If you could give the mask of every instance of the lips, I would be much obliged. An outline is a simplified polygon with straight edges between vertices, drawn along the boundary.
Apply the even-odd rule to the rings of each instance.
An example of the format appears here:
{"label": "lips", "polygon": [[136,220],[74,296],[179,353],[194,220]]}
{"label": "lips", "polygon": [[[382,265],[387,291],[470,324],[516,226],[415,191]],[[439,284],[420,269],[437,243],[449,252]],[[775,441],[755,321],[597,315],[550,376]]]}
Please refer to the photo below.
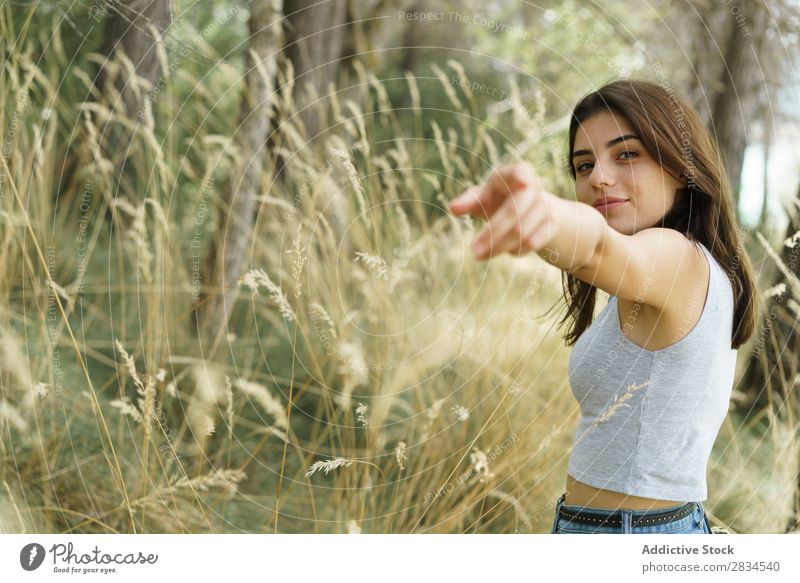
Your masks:
{"label": "lips", "polygon": [[597,201],[593,204],[594,208],[595,208],[601,211],[609,210],[617,207],[627,202],[627,199],[624,199],[612,197],[608,197]]}

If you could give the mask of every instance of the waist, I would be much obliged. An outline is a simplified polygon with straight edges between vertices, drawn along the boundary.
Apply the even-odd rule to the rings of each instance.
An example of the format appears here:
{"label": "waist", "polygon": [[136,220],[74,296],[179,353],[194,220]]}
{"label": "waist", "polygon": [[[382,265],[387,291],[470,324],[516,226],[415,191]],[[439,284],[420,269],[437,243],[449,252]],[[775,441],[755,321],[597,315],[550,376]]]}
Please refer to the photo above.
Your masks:
{"label": "waist", "polygon": [[674,507],[685,503],[682,501],[664,500],[641,497],[597,488],[576,480],[568,474],[564,503],[568,505],[611,510],[619,509],[640,510],[645,510]]}
{"label": "waist", "polygon": [[[560,531],[561,521],[590,527],[594,530],[580,532],[620,532],[614,529],[622,529],[621,533],[636,533],[633,529],[646,528],[641,533],[650,532],[680,532],[677,530],[672,531],[662,530],[651,530],[656,527],[687,520],[691,515],[701,512],[708,528],[706,532],[711,533],[701,502],[687,502],[683,504],[661,509],[644,510],[587,508],[582,506],[566,505],[564,493],[556,504],[556,518],[552,532],[556,533]],[[577,532],[579,531],[565,529],[560,532]]]}

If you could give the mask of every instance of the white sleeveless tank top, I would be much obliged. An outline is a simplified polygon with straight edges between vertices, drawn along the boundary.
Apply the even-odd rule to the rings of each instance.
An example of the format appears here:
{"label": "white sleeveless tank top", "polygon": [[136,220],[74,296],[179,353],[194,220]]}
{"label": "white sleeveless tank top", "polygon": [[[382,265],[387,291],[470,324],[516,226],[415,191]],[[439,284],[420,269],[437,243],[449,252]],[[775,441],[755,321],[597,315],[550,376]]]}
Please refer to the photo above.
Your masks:
{"label": "white sleeveless tank top", "polygon": [[571,389],[580,406],[581,412],[567,471],[573,478],[595,487],[642,497],[686,502],[706,500],[707,496],[706,474],[709,457],[720,427],[727,414],[733,385],[737,354],[731,347],[733,319],[733,292],[728,276],[702,243],[698,243],[706,256],[710,267],[710,277],[702,315],[687,335],[667,347],[654,351],[640,347],[622,334],[617,298],[612,295],[608,304],[574,344],[569,360],[569,374]]}

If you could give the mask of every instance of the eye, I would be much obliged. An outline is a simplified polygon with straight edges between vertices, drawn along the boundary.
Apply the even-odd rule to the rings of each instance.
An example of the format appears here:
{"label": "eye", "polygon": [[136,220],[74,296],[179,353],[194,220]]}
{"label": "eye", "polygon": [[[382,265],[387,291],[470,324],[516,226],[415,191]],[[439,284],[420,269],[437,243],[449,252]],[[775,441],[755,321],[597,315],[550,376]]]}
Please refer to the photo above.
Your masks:
{"label": "eye", "polygon": [[[620,156],[622,156],[626,154],[628,154],[632,155],[632,157],[638,156],[638,153],[634,151],[624,151],[620,153]],[[633,159],[631,158],[624,158],[627,160]]]}
{"label": "eye", "polygon": [[582,162],[576,166],[576,172],[581,173],[588,169],[583,165],[587,164],[591,164],[588,162]]}

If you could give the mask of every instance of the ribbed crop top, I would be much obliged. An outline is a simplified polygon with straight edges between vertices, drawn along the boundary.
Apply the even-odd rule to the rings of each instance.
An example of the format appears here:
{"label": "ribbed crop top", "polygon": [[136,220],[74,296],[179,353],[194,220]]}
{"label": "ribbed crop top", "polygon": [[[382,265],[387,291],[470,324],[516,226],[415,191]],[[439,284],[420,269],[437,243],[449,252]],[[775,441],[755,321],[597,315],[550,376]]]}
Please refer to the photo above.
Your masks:
{"label": "ribbed crop top", "polygon": [[641,347],[622,334],[617,298],[611,295],[608,303],[575,343],[569,358],[569,378],[572,391],[579,404],[581,413],[568,466],[568,473],[577,480],[595,487],[642,497],[683,502],[702,501],[707,498],[706,472],[711,450],[728,410],[733,384],[737,353],[731,346],[733,315],[733,292],[726,273],[703,244],[698,242],[710,266],[708,287],[695,294],[698,302],[705,302],[700,319],[684,337],[664,348],[653,351]]}

